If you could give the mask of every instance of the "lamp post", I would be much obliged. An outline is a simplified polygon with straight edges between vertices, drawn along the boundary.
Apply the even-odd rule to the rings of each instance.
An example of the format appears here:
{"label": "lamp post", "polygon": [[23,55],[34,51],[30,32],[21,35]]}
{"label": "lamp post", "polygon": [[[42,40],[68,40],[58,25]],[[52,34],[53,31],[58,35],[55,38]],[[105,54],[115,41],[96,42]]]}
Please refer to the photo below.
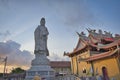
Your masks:
{"label": "lamp post", "polygon": [[4,59],[4,63],[5,61],[4,66],[3,77],[4,78],[5,78],[5,74],[7,61],[7,57],[5,58]]}

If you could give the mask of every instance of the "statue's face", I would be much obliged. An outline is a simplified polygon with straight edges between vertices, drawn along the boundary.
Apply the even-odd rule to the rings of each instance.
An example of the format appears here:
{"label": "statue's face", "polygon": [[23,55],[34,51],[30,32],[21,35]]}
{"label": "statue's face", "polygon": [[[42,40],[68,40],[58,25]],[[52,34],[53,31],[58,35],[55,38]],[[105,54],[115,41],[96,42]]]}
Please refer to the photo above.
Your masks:
{"label": "statue's face", "polygon": [[40,22],[41,25],[44,26],[45,26],[45,19],[43,17]]}

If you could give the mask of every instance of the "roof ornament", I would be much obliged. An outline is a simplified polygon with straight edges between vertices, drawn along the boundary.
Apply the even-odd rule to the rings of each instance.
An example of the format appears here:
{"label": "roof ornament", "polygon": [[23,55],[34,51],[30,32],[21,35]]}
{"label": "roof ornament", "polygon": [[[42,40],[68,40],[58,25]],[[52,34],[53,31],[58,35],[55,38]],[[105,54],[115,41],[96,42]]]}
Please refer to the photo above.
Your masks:
{"label": "roof ornament", "polygon": [[95,29],[87,28],[86,28],[89,33],[96,33],[96,30]]}
{"label": "roof ornament", "polygon": [[69,55],[69,53],[65,51],[64,52],[63,56],[65,56]]}
{"label": "roof ornament", "polygon": [[101,36],[103,33],[101,29],[99,29],[98,32]]}
{"label": "roof ornament", "polygon": [[82,31],[80,34],[84,36],[87,35]]}
{"label": "roof ornament", "polygon": [[112,37],[112,33],[110,32],[104,31],[106,37]]}
{"label": "roof ornament", "polygon": [[79,37],[84,37],[86,34],[82,31],[81,33],[75,32],[77,33]]}
{"label": "roof ornament", "polygon": [[118,39],[120,38],[120,34],[115,34],[115,38]]}
{"label": "roof ornament", "polygon": [[120,37],[120,34],[115,34],[115,37]]}
{"label": "roof ornament", "polygon": [[88,38],[84,32],[82,31],[81,33],[75,32],[78,34],[79,38],[83,40],[88,41]]}
{"label": "roof ornament", "polygon": [[81,36],[80,33],[76,32],[79,37]]}

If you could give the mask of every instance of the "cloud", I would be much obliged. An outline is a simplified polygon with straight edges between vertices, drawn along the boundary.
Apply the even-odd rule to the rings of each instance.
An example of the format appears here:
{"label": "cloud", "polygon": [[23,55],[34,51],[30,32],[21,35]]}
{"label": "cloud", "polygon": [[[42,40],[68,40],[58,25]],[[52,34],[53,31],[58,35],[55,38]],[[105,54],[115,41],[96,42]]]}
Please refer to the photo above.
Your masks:
{"label": "cloud", "polygon": [[11,65],[24,66],[30,66],[31,60],[33,59],[33,55],[31,54],[32,53],[26,50],[21,51],[20,49],[21,45],[18,43],[14,41],[10,40],[6,42],[0,42],[0,56],[2,57],[6,57],[7,55],[8,59],[7,62],[8,60],[7,65]]}
{"label": "cloud", "polygon": [[51,61],[69,61],[70,59],[70,58],[66,56],[60,55],[53,53],[48,57]]}
{"label": "cloud", "polygon": [[[7,55],[8,60],[7,61],[7,65],[9,66],[13,65],[11,66],[30,66],[31,62],[32,61],[34,57],[31,53],[32,52],[30,52],[26,50],[21,51],[21,49],[20,51],[21,45],[20,44],[14,41],[10,40],[5,42],[0,42],[0,57],[1,57],[5,58]],[[64,55],[60,55],[53,53],[48,57],[51,61],[62,61],[60,60],[64,61],[68,61],[70,59],[67,57],[62,56]]]}
{"label": "cloud", "polygon": [[6,32],[0,32],[0,39],[1,41],[5,41],[8,40],[9,36],[11,35],[10,31],[7,30]]}

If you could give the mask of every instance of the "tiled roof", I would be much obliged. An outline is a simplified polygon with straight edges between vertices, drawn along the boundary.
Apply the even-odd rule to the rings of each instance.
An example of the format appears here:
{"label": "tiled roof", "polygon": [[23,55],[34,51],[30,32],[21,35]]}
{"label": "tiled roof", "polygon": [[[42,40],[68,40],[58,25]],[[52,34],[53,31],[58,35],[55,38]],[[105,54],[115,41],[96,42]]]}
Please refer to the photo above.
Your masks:
{"label": "tiled roof", "polygon": [[[98,50],[99,54],[101,49],[102,50],[103,50],[107,51],[114,48],[118,46],[120,46],[120,34],[119,36],[118,34],[119,38],[117,39],[116,40],[113,36],[112,38],[112,34],[109,32],[103,31],[106,33],[102,34],[104,33],[98,33],[100,32],[97,33],[93,30],[88,28],[87,31],[88,29],[89,35],[88,37],[82,34],[79,34],[78,32],[79,38],[79,40],[76,47],[72,52],[69,52],[65,55],[71,57],[75,55],[81,54],[82,53],[88,49],[90,50],[95,49],[93,50]],[[100,29],[99,31],[101,31]]]}
{"label": "tiled roof", "polygon": [[25,71],[24,73],[17,73],[11,74],[13,73],[7,74],[6,73],[5,77],[15,77],[13,78],[18,77],[25,77],[26,73],[25,75]]}
{"label": "tiled roof", "polygon": [[89,44],[92,46],[101,48],[105,49],[115,46],[120,45],[120,40],[117,40],[109,44],[107,44],[103,46],[99,46],[94,44]]}
{"label": "tiled roof", "polygon": [[[97,48],[102,49],[106,49],[110,48],[114,46],[120,45],[120,39],[118,40],[117,40],[109,44],[108,44],[101,46],[100,46],[90,43],[87,44]],[[72,54],[76,53],[81,50],[85,49],[87,45],[85,46],[84,46],[79,49],[68,54],[68,56],[72,55]]]}
{"label": "tiled roof", "polygon": [[86,59],[86,61],[91,61],[100,59],[111,56],[112,55],[116,53],[116,51],[117,53],[119,49],[115,49],[114,51],[110,51],[99,54],[94,55],[89,57],[89,58]]}
{"label": "tiled roof", "polygon": [[109,41],[114,41],[114,39],[112,38],[104,38],[104,40]]}
{"label": "tiled roof", "polygon": [[50,64],[51,67],[54,68],[65,68],[69,67],[70,69],[71,65],[70,61],[51,61]]}

